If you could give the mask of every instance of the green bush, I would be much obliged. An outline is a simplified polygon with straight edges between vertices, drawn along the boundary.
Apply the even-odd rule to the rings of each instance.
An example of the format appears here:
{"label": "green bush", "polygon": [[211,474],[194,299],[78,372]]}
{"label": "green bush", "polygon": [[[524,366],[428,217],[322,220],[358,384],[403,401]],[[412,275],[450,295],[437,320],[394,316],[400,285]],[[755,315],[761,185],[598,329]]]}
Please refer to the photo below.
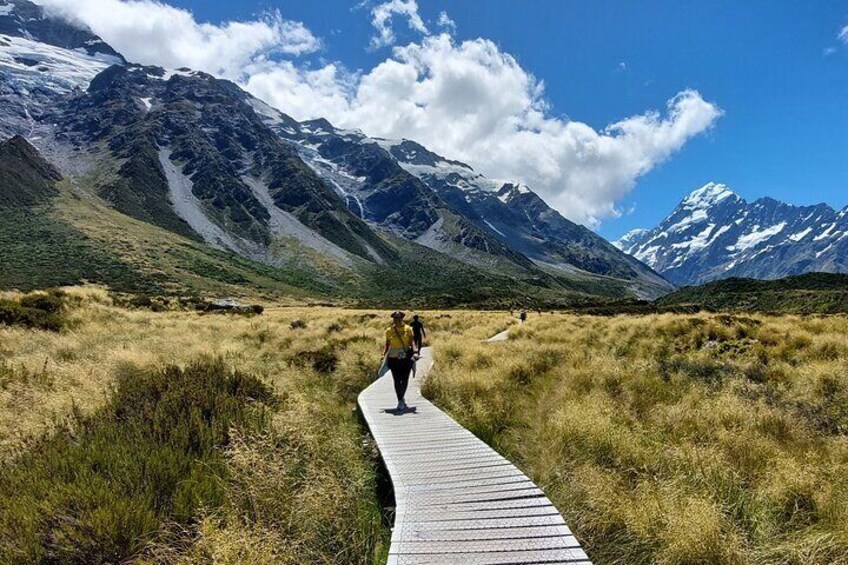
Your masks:
{"label": "green bush", "polygon": [[67,297],[65,293],[57,288],[46,292],[36,292],[25,295],[19,299],[0,299],[0,324],[53,331],[59,331],[65,326],[66,322],[64,315]]}
{"label": "green bush", "polygon": [[166,525],[190,526],[201,508],[213,509],[223,503],[226,467],[221,448],[229,443],[232,428],[256,429],[265,422],[265,411],[260,407],[275,402],[271,390],[254,377],[229,370],[219,361],[196,362],[185,370],[173,366],[153,373],[129,369],[119,376],[118,387],[108,405],[91,417],[75,416],[73,424],[39,444],[17,460],[0,465],[0,563],[117,563],[139,556]]}
{"label": "green bush", "polygon": [[302,351],[298,353],[292,358],[292,362],[296,365],[302,367],[311,367],[317,372],[323,374],[329,374],[334,372],[338,365],[339,359],[332,347],[324,347],[314,351]]}

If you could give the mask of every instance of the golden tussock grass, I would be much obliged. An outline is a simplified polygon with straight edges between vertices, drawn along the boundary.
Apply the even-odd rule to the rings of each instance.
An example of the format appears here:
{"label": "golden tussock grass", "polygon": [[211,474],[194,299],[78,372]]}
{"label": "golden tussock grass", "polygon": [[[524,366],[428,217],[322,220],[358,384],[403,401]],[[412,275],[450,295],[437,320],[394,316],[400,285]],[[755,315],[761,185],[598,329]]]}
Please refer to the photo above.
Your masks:
{"label": "golden tussock grass", "polygon": [[217,508],[201,512],[191,525],[167,525],[135,559],[151,562],[194,563],[377,563],[386,550],[387,536],[376,495],[374,449],[366,441],[354,411],[356,394],[371,381],[379,365],[382,333],[387,324],[387,313],[323,308],[268,307],[263,315],[250,317],[177,311],[159,313],[115,307],[107,292],[94,288],[67,289],[73,306],[67,311],[68,326],[59,333],[0,326],[0,363],[3,379],[0,388],[0,453],[7,466],[39,446],[40,439],[76,419],[71,414],[96,412],[110,398],[118,376],[175,365],[184,367],[200,359],[214,359],[270,384],[280,399],[262,432],[233,430],[226,452],[225,502]]}
{"label": "golden tussock grass", "polygon": [[437,336],[436,368],[424,392],[471,430],[514,461],[547,492],[597,563],[848,563],[848,319],[841,317],[734,317],[719,315],[669,315],[602,317],[544,314],[513,330],[507,343],[481,344],[479,327],[494,334],[496,314],[466,314],[455,332]]}
{"label": "golden tussock grass", "polygon": [[[436,366],[424,392],[468,428],[518,464],[547,492],[597,563],[848,563],[848,326],[847,318],[684,315],[597,317],[556,314],[533,315],[523,327],[505,312],[424,312],[431,343],[436,345]],[[135,370],[187,365],[198,359],[218,359],[273,386],[280,400],[263,430],[234,430],[226,451],[226,499],[220,507],[201,511],[190,526],[167,525],[138,559],[148,562],[192,563],[372,563],[385,556],[387,539],[375,493],[374,448],[367,443],[353,412],[356,394],[374,377],[388,313],[312,307],[270,307],[257,317],[132,310],[116,307],[103,289],[71,289],[67,327],[58,333],[0,326],[0,457],[10,465],[76,410],[93,414],[109,397],[118,376]],[[482,340],[512,326],[509,341],[488,345]]]}

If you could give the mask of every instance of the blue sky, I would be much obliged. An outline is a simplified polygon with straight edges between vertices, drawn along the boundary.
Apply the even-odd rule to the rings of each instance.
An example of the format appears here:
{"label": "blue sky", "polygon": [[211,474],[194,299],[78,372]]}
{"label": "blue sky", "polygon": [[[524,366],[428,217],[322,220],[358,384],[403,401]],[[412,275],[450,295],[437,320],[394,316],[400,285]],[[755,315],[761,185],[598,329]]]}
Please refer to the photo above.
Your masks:
{"label": "blue sky", "polygon": [[[456,24],[455,42],[485,37],[515,59],[522,69],[544,83],[546,115],[582,122],[599,131],[609,124],[656,109],[663,111],[667,101],[685,89],[693,89],[724,113],[707,128],[691,135],[683,146],[645,174],[635,176],[635,188],[614,198],[621,217],[599,214],[599,233],[611,239],[634,227],[653,227],[688,192],[709,181],[724,182],[746,199],[768,196],[799,204],[826,202],[840,209],[848,203],[848,48],[837,36],[848,23],[848,1],[814,1],[612,2],[469,0],[458,2],[418,0],[419,13],[426,26],[434,31],[440,13],[445,11]],[[284,18],[301,22],[321,41],[321,49],[297,58],[298,65],[314,69],[333,61],[349,71],[369,71],[392,55],[391,47],[371,48],[371,10],[377,2],[357,8],[354,1],[169,0],[169,4],[190,10],[198,21],[215,23],[252,19],[269,10],[279,10]],[[421,35],[397,17],[392,26],[398,45],[421,41]]]}

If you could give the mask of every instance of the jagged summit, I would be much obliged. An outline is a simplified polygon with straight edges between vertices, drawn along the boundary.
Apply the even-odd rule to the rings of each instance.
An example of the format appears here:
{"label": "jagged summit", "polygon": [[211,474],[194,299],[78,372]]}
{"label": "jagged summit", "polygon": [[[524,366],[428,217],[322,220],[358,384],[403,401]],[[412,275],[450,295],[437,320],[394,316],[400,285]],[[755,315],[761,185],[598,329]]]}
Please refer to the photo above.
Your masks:
{"label": "jagged summit", "polygon": [[634,230],[616,241],[616,246],[646,263],[677,284],[698,284],[732,276],[770,279],[813,271],[844,272],[848,269],[848,221],[845,210],[838,213],[828,205],[795,206],[767,197],[749,203],[723,184],[709,183],[692,192],[653,230]]}
{"label": "jagged summit", "polygon": [[692,208],[708,208],[730,198],[738,200],[739,198],[726,184],[710,182],[693,191],[681,202],[681,206]]}

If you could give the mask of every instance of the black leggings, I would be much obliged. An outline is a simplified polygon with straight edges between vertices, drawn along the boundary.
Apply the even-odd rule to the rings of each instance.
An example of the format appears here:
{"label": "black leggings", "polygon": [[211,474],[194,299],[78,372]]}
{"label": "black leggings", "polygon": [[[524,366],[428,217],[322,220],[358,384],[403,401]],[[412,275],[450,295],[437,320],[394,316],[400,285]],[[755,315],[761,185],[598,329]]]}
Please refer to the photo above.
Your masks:
{"label": "black leggings", "polygon": [[406,392],[413,363],[411,359],[404,359],[388,358],[387,363],[393,378],[395,391],[399,402],[403,400]]}

